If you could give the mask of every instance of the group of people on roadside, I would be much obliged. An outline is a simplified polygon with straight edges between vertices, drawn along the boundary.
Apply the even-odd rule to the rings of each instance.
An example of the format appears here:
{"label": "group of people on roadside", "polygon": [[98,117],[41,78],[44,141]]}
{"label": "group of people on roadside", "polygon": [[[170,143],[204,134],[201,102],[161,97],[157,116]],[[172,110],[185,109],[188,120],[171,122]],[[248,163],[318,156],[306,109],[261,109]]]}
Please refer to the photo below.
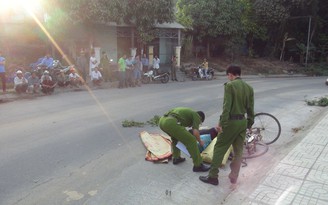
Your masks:
{"label": "group of people on roadside", "polygon": [[[98,62],[94,52],[92,52],[90,58],[88,59],[84,50],[80,50],[80,54],[76,60],[76,71],[74,68],[74,75],[79,75],[78,79],[84,83],[85,83],[89,78],[94,86],[101,86],[103,82],[111,81],[113,77],[113,69],[110,69],[111,63],[105,51],[102,52],[100,62]],[[160,66],[160,59],[155,55],[153,59],[153,64],[149,65],[149,60],[144,53],[142,57],[138,56],[134,57],[131,56],[127,58],[125,55],[120,58],[118,62],[119,84],[119,88],[141,86],[142,75],[146,72],[148,72],[151,65],[155,75],[159,72]],[[18,83],[14,83],[18,93],[30,92],[29,88],[31,87],[31,83],[26,87],[28,79],[26,78],[34,76],[47,75],[47,71],[52,71],[55,62],[48,52],[44,57],[39,58],[36,62],[31,64],[32,74],[21,81],[20,74],[21,70],[15,73],[17,82]],[[65,72],[61,72],[60,75],[56,76],[56,82],[60,87],[64,87],[68,85],[72,85],[75,86],[81,83],[74,83]],[[2,86],[4,93],[6,89],[6,82],[4,65],[5,63],[5,58],[1,56],[1,51],[0,53],[0,78],[2,81]],[[174,55],[171,60],[171,81],[178,81],[176,75],[177,59]],[[51,93],[54,87],[47,91],[47,93]],[[37,89],[35,88],[33,92],[35,93]],[[73,71],[69,72],[73,74]],[[40,73],[40,68],[42,68]]]}
{"label": "group of people on roadside", "polygon": [[[123,88],[130,87],[141,86],[141,83],[142,75],[147,72],[151,69],[149,62],[149,60],[146,55],[147,54],[143,54],[141,58],[137,55],[135,58],[131,56],[127,58],[127,55],[124,54],[118,61],[119,71],[119,84],[118,88]],[[177,60],[176,56],[172,56],[171,63],[171,80],[174,81],[178,81],[176,75],[177,64]],[[160,68],[160,60],[159,58],[156,54],[153,59],[152,69],[154,73],[155,77],[159,72]]]}
{"label": "group of people on roadside", "polygon": [[44,71],[41,77],[38,76],[36,71],[32,71],[31,73],[24,73],[20,70],[16,71],[16,76],[14,79],[14,90],[19,94],[25,93],[38,94],[41,92],[45,94],[52,94],[54,91],[56,86],[64,87],[69,85],[77,88],[84,84],[83,78],[78,74],[72,65],[69,70],[69,75],[65,75],[64,72],[60,72],[60,75],[56,76],[57,79],[55,81],[48,70]]}
{"label": "group of people on roadside", "polygon": [[104,51],[102,51],[100,61],[99,63],[97,59],[94,52],[92,52],[89,61],[86,56],[86,52],[83,50],[81,50],[80,55],[77,59],[76,64],[76,66],[84,81],[86,82],[89,77],[91,81],[94,86],[101,86],[103,81],[104,82],[108,82],[112,80],[113,76],[112,72],[110,68],[111,64],[111,60],[108,57],[107,53]]}
{"label": "group of people on roadside", "polygon": [[[103,51],[100,63],[98,62],[94,52],[92,52],[89,59],[88,59],[84,50],[80,50],[80,54],[76,60],[76,66],[84,82],[91,78],[91,82],[96,86],[100,86],[102,81],[109,81],[109,65],[110,61],[107,56],[106,52]],[[49,53],[47,53],[46,56],[38,59],[37,62],[31,64],[30,67],[32,67],[32,72],[40,68],[43,70],[50,70],[54,68],[54,62],[55,62]],[[63,74],[58,77],[62,80],[59,82],[60,86],[65,86],[69,84],[68,76],[63,73]],[[59,66],[62,67],[64,66]]]}
{"label": "group of people on roadside", "polygon": [[136,56],[135,58],[132,56],[128,57],[124,54],[118,61],[119,73],[119,83],[118,88],[136,87],[136,86],[140,87],[141,83],[142,75],[146,66],[147,66],[147,71],[149,64],[148,59],[144,58],[140,58],[140,56]]}
{"label": "group of people on roadside", "polygon": [[19,71],[16,71],[16,76],[14,79],[14,88],[17,94],[27,93],[38,94],[40,90],[45,94],[52,94],[54,91],[55,87],[57,84],[56,82],[52,80],[52,78],[49,74],[48,70],[44,71],[43,75],[39,78],[36,73],[36,71],[32,71],[31,75],[26,78],[21,70],[17,70]]}

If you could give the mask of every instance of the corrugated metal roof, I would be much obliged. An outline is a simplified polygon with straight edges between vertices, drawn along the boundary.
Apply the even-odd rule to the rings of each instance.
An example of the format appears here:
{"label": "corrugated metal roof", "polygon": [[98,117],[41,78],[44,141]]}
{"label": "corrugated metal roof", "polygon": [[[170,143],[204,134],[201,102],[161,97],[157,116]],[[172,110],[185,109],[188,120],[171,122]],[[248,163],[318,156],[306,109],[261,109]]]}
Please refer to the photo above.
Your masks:
{"label": "corrugated metal roof", "polygon": [[[178,29],[184,29],[185,27],[180,24],[176,22],[171,22],[173,23],[165,23],[159,24],[161,23],[156,23],[155,26],[157,28],[161,28]],[[125,27],[134,27],[134,25],[130,25],[123,23],[117,24],[114,22],[109,22],[105,24],[108,26]]]}
{"label": "corrugated metal roof", "polygon": [[155,27],[160,28],[167,28],[180,29],[184,29],[185,27],[180,24],[176,22],[172,22],[174,23],[169,23],[155,24]]}

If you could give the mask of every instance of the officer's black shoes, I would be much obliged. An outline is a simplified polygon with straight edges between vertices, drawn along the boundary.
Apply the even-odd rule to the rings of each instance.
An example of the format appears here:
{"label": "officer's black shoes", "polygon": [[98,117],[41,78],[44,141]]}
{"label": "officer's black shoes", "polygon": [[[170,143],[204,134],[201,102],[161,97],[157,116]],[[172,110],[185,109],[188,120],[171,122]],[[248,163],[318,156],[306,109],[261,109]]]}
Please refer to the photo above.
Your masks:
{"label": "officer's black shoes", "polygon": [[202,163],[201,165],[197,167],[195,165],[193,168],[193,172],[205,172],[209,170],[210,168],[210,166],[208,165],[206,165]]}
{"label": "officer's black shoes", "polygon": [[180,157],[178,158],[173,158],[173,164],[176,165],[185,161],[185,158]]}
{"label": "officer's black shoes", "polygon": [[230,182],[233,184],[236,184],[237,180],[237,178],[233,177],[231,173],[229,175]]}
{"label": "officer's black shoes", "polygon": [[199,179],[205,183],[211,184],[214,185],[218,185],[219,183],[218,178],[212,178],[208,176],[200,176]]}

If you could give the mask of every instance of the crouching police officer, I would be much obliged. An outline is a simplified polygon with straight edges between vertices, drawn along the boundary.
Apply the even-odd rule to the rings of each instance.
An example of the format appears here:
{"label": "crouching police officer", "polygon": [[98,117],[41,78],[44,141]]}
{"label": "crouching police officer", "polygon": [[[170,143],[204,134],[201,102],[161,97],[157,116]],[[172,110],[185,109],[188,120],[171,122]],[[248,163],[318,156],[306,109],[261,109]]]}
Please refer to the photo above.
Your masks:
{"label": "crouching police officer", "polygon": [[[181,152],[176,146],[179,141],[185,145],[193,160],[193,172],[204,172],[208,171],[210,167],[202,163],[202,159],[200,155],[199,149],[197,145],[197,140],[202,147],[204,143],[200,138],[199,130],[199,126],[205,119],[205,114],[201,111],[195,111],[190,108],[182,107],[177,107],[167,112],[164,116],[160,118],[159,125],[162,131],[166,133],[171,137],[172,141],[173,163],[175,165],[185,161],[185,159],[180,156]],[[187,127],[192,127],[192,134],[185,128]]]}

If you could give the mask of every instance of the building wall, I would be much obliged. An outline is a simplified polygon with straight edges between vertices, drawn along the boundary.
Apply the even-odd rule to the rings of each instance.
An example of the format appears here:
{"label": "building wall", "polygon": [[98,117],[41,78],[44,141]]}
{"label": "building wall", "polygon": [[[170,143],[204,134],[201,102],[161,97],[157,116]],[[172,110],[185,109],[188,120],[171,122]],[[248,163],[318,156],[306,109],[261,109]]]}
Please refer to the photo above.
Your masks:
{"label": "building wall", "polygon": [[118,58],[117,38],[116,33],[116,27],[112,26],[108,26],[98,25],[100,26],[96,26],[95,29],[98,32],[95,32],[93,37],[94,39],[94,47],[99,47],[101,48],[101,52],[104,51],[106,52],[109,58],[109,59],[113,59],[114,62],[117,62]]}

